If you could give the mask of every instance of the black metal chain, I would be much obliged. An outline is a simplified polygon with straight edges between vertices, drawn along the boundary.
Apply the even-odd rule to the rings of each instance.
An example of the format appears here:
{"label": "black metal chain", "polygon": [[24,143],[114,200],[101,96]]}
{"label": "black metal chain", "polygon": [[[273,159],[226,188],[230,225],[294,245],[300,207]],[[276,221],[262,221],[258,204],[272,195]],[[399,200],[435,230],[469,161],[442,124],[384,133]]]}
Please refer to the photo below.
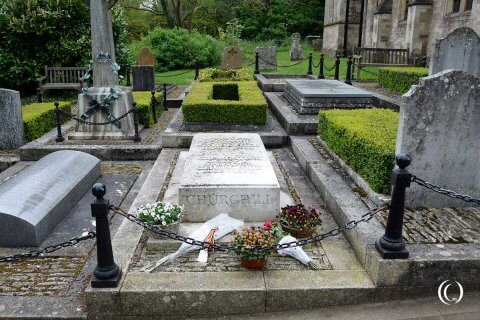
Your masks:
{"label": "black metal chain", "polygon": [[377,77],[379,77],[379,73],[374,72],[367,69],[366,68],[366,67],[361,66],[357,64],[353,63],[353,67],[354,66],[363,71],[369,74],[373,75]]}
{"label": "black metal chain", "polygon": [[259,56],[260,57],[258,58],[267,64],[271,66],[274,66],[278,68],[288,68],[296,66],[304,62],[309,59],[308,57],[296,63],[289,65],[283,65],[273,64],[270,62],[266,60]]}
{"label": "black metal chain", "polygon": [[159,227],[145,222],[139,219],[134,215],[128,213],[119,207],[111,206],[110,209],[114,212],[123,216],[129,220],[142,227],[164,237],[183,242],[188,244],[205,248],[209,248],[221,251],[225,251],[238,252],[243,248],[254,252],[275,251],[292,247],[299,247],[308,244],[321,241],[326,238],[336,236],[344,231],[353,229],[363,222],[365,223],[371,220],[374,216],[380,212],[388,209],[388,206],[380,207],[372,210],[361,216],[361,218],[357,220],[353,220],[342,226],[331,230],[328,232],[304,239],[271,246],[246,246],[238,245],[236,246],[220,244],[213,244],[208,242],[196,240],[188,237],[177,235],[176,233],[162,229]]}
{"label": "black metal chain", "polygon": [[50,253],[54,252],[63,248],[74,246],[79,243],[96,237],[96,232],[92,231],[84,235],[71,239],[71,240],[54,245],[48,246],[42,249],[37,249],[24,253],[12,255],[8,256],[0,257],[0,263],[5,263],[23,259],[28,258],[33,258],[45,253]]}
{"label": "black metal chain", "polygon": [[72,119],[80,123],[90,125],[98,125],[96,126],[108,125],[120,120],[126,117],[131,113],[135,111],[135,109],[133,108],[131,109],[119,117],[107,122],[92,122],[84,120],[81,119],[76,117],[76,115],[73,115],[68,113],[64,111],[59,109],[60,113],[71,118]]}
{"label": "black metal chain", "polygon": [[168,78],[175,77],[189,73],[191,73],[195,71],[193,70],[190,70],[176,74],[166,75],[159,75],[156,77],[163,78]]}
{"label": "black metal chain", "polygon": [[336,66],[336,64],[335,64],[330,68],[329,69],[325,63],[324,66],[327,72],[328,71],[329,72],[334,70]]}
{"label": "black metal chain", "polygon": [[480,204],[480,199],[474,198],[472,196],[460,194],[454,191],[438,186],[435,185],[431,183],[421,179],[414,175],[412,175],[411,181],[421,186],[440,194],[447,196],[451,198],[457,199],[470,203]]}

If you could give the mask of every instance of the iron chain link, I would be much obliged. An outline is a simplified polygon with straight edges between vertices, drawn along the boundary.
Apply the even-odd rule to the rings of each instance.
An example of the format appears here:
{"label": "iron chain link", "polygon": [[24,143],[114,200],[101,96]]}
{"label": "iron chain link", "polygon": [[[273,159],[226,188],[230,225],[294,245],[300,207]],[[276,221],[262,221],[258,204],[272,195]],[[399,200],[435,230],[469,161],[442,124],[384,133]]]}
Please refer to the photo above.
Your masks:
{"label": "iron chain link", "polygon": [[369,222],[374,216],[380,212],[388,209],[388,206],[380,207],[372,210],[363,215],[357,220],[353,220],[342,226],[321,234],[311,237],[286,243],[269,246],[236,246],[221,244],[214,244],[179,235],[173,232],[162,229],[159,227],[145,222],[139,219],[134,215],[128,213],[119,207],[111,206],[110,209],[114,212],[123,216],[132,222],[148,230],[164,237],[183,242],[191,245],[223,251],[239,252],[242,248],[258,252],[267,251],[275,251],[288,248],[304,246],[304,245],[320,241],[326,238],[336,236],[344,231],[354,229],[361,223]]}
{"label": "iron chain link", "polygon": [[45,253],[51,253],[59,250],[63,248],[74,246],[79,243],[96,237],[96,233],[92,231],[86,234],[79,237],[76,237],[68,241],[64,242],[54,245],[48,246],[42,249],[37,249],[24,253],[12,255],[8,256],[0,257],[0,263],[12,262],[18,260],[37,257]]}
{"label": "iron chain link", "polygon": [[412,175],[411,181],[419,185],[435,192],[446,196],[452,198],[461,200],[470,203],[480,204],[480,199],[474,198],[468,195],[464,195],[448,189],[442,188],[444,187],[437,186],[431,183],[421,179],[414,175]]}
{"label": "iron chain link", "polygon": [[84,124],[97,126],[108,125],[120,120],[126,117],[131,113],[135,111],[135,109],[131,109],[119,117],[107,122],[92,122],[78,118],[74,115],[68,113],[64,111],[59,109],[60,113],[71,118],[72,119],[80,123]]}
{"label": "iron chain link", "polygon": [[160,78],[168,78],[175,77],[187,74],[187,73],[191,73],[195,71],[193,70],[190,70],[176,74],[166,75],[157,76]]}
{"label": "iron chain link", "polygon": [[273,64],[259,56],[259,59],[266,63],[267,65],[274,66],[278,68],[288,68],[296,66],[303,63],[304,62],[309,59],[308,57],[296,63],[289,65],[283,65]]}
{"label": "iron chain link", "polygon": [[367,67],[363,67],[357,64],[353,63],[353,66],[357,67],[359,70],[360,68],[360,70],[377,77],[379,76],[379,74],[375,72],[371,71],[367,69],[365,68]]}

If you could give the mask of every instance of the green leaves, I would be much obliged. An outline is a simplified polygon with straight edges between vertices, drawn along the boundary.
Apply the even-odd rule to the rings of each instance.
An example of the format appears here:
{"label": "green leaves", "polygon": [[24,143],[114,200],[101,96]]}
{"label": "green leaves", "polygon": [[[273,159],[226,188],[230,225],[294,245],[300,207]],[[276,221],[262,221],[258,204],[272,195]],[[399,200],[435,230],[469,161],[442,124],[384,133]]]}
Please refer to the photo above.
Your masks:
{"label": "green leaves", "polygon": [[378,81],[379,85],[392,90],[396,91],[400,93],[405,93],[409,91],[412,85],[417,85],[420,78],[428,76],[428,68],[412,67],[387,67],[385,68],[379,68],[379,72]]}

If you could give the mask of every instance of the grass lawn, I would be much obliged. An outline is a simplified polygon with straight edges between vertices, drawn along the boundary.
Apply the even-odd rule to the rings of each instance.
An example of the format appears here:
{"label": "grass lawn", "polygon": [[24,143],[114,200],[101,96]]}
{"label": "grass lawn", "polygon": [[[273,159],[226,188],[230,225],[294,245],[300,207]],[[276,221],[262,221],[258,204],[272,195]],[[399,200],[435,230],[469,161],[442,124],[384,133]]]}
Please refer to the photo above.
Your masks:
{"label": "grass lawn", "polygon": [[[194,77],[194,70],[176,70],[162,73],[156,73],[155,78],[156,83],[175,83],[178,85],[189,85]],[[308,69],[308,60],[296,66],[285,68],[279,68],[276,70],[264,71],[261,73],[270,74],[306,74]],[[247,65],[253,63],[255,58],[255,47],[266,44],[251,42],[244,42],[240,45],[245,56],[244,65]],[[290,60],[290,48],[286,46],[277,46],[277,64],[281,66],[286,66],[296,63],[291,61]],[[309,53],[312,52],[314,57],[314,65],[319,64],[320,53],[312,50],[306,43],[303,44],[304,52],[304,58],[307,58]],[[340,68],[340,79],[344,80],[346,76],[347,62],[347,58],[342,58]],[[366,72],[362,72],[362,81],[377,81],[377,77]],[[325,57],[325,63],[326,67],[331,68],[334,66],[335,58],[331,57]],[[334,77],[334,70],[328,72],[325,67],[324,74],[328,77]],[[378,68],[367,68],[371,71],[378,74]],[[247,67],[252,73],[252,75],[255,68],[254,65]],[[319,72],[319,68],[315,68],[313,71],[316,76]],[[184,72],[188,73],[176,76],[174,75],[182,73]]]}

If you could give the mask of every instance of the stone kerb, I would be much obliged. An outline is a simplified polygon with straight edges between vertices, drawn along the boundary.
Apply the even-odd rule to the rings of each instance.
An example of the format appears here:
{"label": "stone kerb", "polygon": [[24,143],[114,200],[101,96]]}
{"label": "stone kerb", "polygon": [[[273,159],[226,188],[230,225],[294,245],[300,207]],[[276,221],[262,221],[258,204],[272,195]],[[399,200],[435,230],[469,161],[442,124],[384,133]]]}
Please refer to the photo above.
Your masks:
{"label": "stone kerb", "polygon": [[[410,91],[402,97],[402,101],[395,154],[406,153],[412,157],[412,162],[409,168],[410,172],[422,179],[437,185],[476,197],[480,197],[480,179],[478,142],[480,138],[480,132],[477,127],[480,122],[480,79],[468,73],[457,70],[447,70],[440,73],[421,79],[420,84],[412,87]],[[419,186],[413,184],[407,190],[406,207],[449,207],[472,206],[467,203],[440,195]]]}
{"label": "stone kerb", "polygon": [[24,135],[20,94],[18,91],[6,89],[0,89],[0,150],[12,150],[20,148],[23,144]]}
{"label": "stone kerb", "polygon": [[470,73],[475,76],[480,77],[480,38],[475,31],[469,28],[457,28],[446,37],[440,40],[435,44],[435,48],[430,63],[430,75],[449,69],[458,69]]}

